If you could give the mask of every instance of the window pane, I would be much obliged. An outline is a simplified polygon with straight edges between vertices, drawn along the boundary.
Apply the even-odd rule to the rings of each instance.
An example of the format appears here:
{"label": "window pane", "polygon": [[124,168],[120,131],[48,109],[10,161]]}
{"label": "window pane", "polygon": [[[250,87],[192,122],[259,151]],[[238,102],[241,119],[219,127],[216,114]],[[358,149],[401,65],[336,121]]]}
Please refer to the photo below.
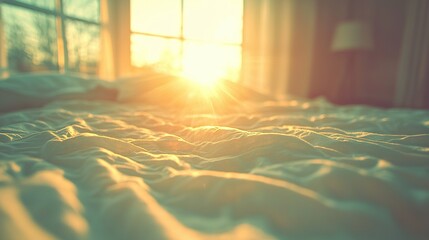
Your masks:
{"label": "window pane", "polygon": [[153,37],[136,34],[132,34],[131,39],[131,55],[132,65],[135,67],[152,67],[160,71],[173,73],[177,73],[177,72],[180,67],[180,45],[181,45],[179,40],[161,38],[159,37]]}
{"label": "window pane", "polygon": [[181,13],[181,5],[180,0],[131,0],[131,31],[136,32],[150,33],[155,34],[180,37]]}
{"label": "window pane", "polygon": [[242,28],[243,6],[243,0],[184,0],[184,37],[186,38],[202,40],[219,41],[233,43],[241,43],[242,39]]}
{"label": "window pane", "polygon": [[99,0],[63,0],[64,7],[64,11],[66,15],[80,18],[97,22],[99,22],[100,15]]}
{"label": "window pane", "polygon": [[241,60],[241,46],[233,46],[213,44],[190,42],[189,41],[184,43],[183,68],[183,74],[187,77],[194,78],[198,78],[202,77],[216,79],[226,79],[234,81],[238,80],[240,72]]}
{"label": "window pane", "polygon": [[98,69],[100,57],[100,27],[95,25],[90,25],[82,22],[67,20],[66,23],[66,32],[69,62],[68,69],[71,71],[73,71],[91,74],[98,74]]}
{"label": "window pane", "polygon": [[57,40],[55,24],[55,18],[51,16],[34,12],[11,6],[1,6],[2,16],[4,23],[5,38],[7,47],[7,66],[11,74],[15,72],[45,71],[52,70],[58,70],[57,49]]}
{"label": "window pane", "polygon": [[47,9],[52,10],[56,9],[55,8],[55,0],[18,0],[16,1],[21,2],[33,5],[38,7]]}

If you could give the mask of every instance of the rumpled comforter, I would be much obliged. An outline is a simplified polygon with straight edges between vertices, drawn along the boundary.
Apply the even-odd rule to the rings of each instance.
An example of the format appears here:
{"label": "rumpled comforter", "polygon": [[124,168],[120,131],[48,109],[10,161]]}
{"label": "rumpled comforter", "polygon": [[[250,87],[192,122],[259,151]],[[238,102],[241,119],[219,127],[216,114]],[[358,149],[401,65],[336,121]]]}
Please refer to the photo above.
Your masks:
{"label": "rumpled comforter", "polygon": [[7,113],[0,116],[0,239],[262,239],[426,239],[429,234],[429,111],[394,109],[386,110],[361,106],[338,107],[319,99],[311,101],[297,100],[254,102],[242,102],[240,111],[215,114],[186,112],[148,104],[72,100],[54,101],[43,107]]}

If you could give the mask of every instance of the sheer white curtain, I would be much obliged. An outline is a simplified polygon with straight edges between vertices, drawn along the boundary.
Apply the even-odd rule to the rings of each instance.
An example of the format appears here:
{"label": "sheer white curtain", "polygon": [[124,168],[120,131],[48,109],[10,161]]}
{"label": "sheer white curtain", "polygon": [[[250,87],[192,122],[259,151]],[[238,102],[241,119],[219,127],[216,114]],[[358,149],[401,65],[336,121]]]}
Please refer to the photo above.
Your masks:
{"label": "sheer white curtain", "polygon": [[408,2],[408,8],[406,26],[403,41],[403,45],[396,87],[395,105],[401,107],[429,107],[428,97],[429,93],[429,73],[428,69],[429,63],[429,1],[425,0],[413,0]]}
{"label": "sheer white curtain", "polygon": [[243,47],[242,78],[243,84],[261,92],[267,93],[277,97],[281,97],[285,94],[292,94],[305,97],[308,93],[308,85],[310,81],[310,77],[313,49],[315,12],[317,0],[244,0]]}
{"label": "sheer white curtain", "polygon": [[4,30],[4,24],[2,11],[2,7],[0,5],[0,77],[6,77],[7,75],[7,53],[6,42],[6,38]]}
{"label": "sheer white curtain", "polygon": [[275,0],[244,0],[243,42],[243,47],[242,78],[243,84],[256,90],[275,95],[279,95],[285,91],[287,79],[289,72],[290,50],[292,14],[292,0],[285,0],[281,1]]}
{"label": "sheer white curtain", "polygon": [[101,43],[100,74],[101,79],[112,80],[125,75],[130,74],[130,0],[100,0],[101,22],[102,20]]}

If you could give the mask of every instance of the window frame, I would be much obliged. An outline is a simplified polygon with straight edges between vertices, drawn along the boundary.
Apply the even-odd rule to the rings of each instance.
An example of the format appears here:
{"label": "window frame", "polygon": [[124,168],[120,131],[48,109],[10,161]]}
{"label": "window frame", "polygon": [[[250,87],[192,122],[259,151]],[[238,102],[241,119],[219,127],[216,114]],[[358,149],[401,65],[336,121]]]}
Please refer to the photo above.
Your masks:
{"label": "window frame", "polygon": [[[58,62],[59,72],[64,73],[68,73],[68,57],[65,20],[79,21],[86,24],[95,25],[100,28],[100,56],[101,56],[98,76],[104,79],[111,80],[126,76],[140,74],[139,67],[132,66],[131,57],[131,38],[132,34],[156,37],[166,39],[174,39],[180,41],[181,45],[181,53],[185,42],[197,42],[220,45],[239,47],[243,58],[243,40],[239,43],[233,43],[185,38],[183,29],[181,29],[181,37],[174,37],[135,31],[131,31],[131,0],[99,0],[99,5],[100,17],[98,21],[89,20],[78,17],[66,15],[63,9],[63,0],[55,0],[55,9],[53,10],[43,8],[26,3],[13,0],[0,0],[0,8],[3,4],[11,6],[19,7],[23,9],[45,14],[55,17],[57,30]],[[1,44],[4,39],[0,39],[0,76],[8,76],[11,70],[3,58],[7,53],[7,49],[3,49],[5,44]],[[177,0],[181,2],[181,11],[184,11],[183,4],[184,0]],[[183,15],[182,13],[181,27],[183,28]],[[241,64],[240,73],[244,70]],[[61,27],[59,32],[58,27]]]}
{"label": "window frame", "polygon": [[[69,67],[68,44],[66,34],[66,27],[65,21],[70,20],[80,22],[85,24],[98,26],[101,32],[103,29],[104,25],[101,18],[101,5],[104,0],[98,0],[99,4],[99,11],[100,17],[98,21],[90,20],[78,17],[65,14],[64,9],[64,5],[63,0],[52,0],[56,2],[53,10],[40,7],[30,4],[13,0],[0,0],[0,7],[4,4],[11,6],[16,7],[27,10],[32,12],[44,14],[51,16],[55,18],[55,22],[57,39],[57,51],[58,71],[61,73],[69,73]],[[4,76],[10,75],[10,69],[7,63],[3,63],[3,61],[0,61],[1,66],[0,67],[1,75]],[[6,52],[0,54],[7,54],[7,50],[6,48],[1,50]],[[1,31],[3,35],[3,22]],[[0,39],[0,41],[5,41],[4,39]],[[3,44],[0,42],[1,46]]]}
{"label": "window frame", "polygon": [[[235,43],[223,41],[209,40],[205,40],[193,38],[186,38],[184,35],[184,5],[186,0],[175,0],[180,2],[180,9],[181,13],[180,24],[180,32],[179,36],[172,36],[160,34],[156,34],[147,32],[139,31],[132,31],[131,26],[129,26],[130,32],[129,36],[130,40],[133,34],[142,36],[155,37],[165,39],[169,39],[176,40],[180,41],[180,59],[183,59],[184,53],[184,48],[185,42],[203,43],[216,45],[221,46],[228,46],[239,47],[241,52],[241,57],[243,54],[243,40],[239,43]],[[130,60],[130,68],[134,72],[142,67],[137,67],[133,66]],[[131,22],[131,10],[128,14]],[[242,71],[242,67],[240,65],[240,72]],[[244,7],[244,0],[240,0],[243,1],[243,6]],[[243,16],[244,14],[244,9],[243,10]],[[127,0],[130,2],[132,0]],[[131,8],[131,3],[129,7]],[[129,48],[131,49],[131,44]],[[131,59],[131,53],[130,56]],[[241,79],[241,73],[240,76]],[[243,18],[244,20],[244,15]]]}

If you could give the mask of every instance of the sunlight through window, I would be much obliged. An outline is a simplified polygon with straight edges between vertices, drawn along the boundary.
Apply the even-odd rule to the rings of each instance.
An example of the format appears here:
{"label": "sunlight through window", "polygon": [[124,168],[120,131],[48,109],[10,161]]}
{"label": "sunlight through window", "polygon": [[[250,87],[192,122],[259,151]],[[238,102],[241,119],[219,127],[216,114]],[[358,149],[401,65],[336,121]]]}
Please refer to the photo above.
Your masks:
{"label": "sunlight through window", "polygon": [[101,47],[100,33],[102,25],[100,21],[100,0],[64,0],[60,1],[48,0],[18,0],[5,2],[0,1],[0,44],[5,50],[0,60],[0,76],[7,76],[22,72],[56,71],[67,72],[79,72],[93,75],[98,74],[100,61]]}
{"label": "sunlight through window", "polygon": [[243,0],[220,0],[214,1],[206,0],[131,0],[131,60],[134,67],[143,69],[147,67],[153,68],[159,71],[180,75],[202,85],[210,85],[220,79],[237,80],[239,76],[241,65],[241,51],[243,4]]}

